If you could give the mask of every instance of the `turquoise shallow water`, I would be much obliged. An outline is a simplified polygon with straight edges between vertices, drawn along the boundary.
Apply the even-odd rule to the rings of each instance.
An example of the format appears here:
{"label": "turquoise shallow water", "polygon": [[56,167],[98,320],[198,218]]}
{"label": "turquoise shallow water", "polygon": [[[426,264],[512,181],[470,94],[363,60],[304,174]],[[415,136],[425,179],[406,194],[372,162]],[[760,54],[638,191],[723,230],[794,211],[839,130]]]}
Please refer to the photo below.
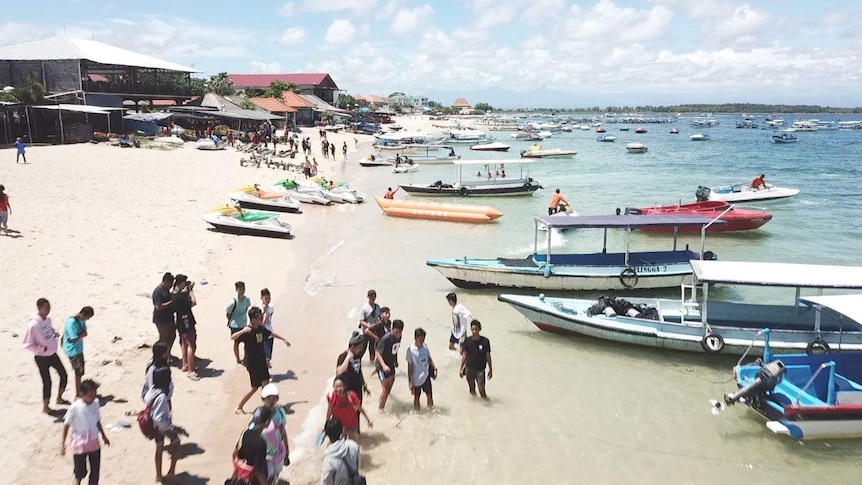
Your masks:
{"label": "turquoise shallow water", "polygon": [[[458,356],[445,350],[450,320],[444,294],[457,289],[424,262],[429,258],[469,256],[527,256],[533,247],[533,216],[545,214],[551,191],[558,186],[581,214],[610,214],[617,207],[693,201],[696,186],[746,182],[762,171],[773,184],[799,188],[803,193],[789,201],[759,204],[775,217],[759,231],[707,237],[707,245],[720,259],[862,265],[859,249],[860,170],[862,131],[799,133],[797,145],[773,145],[770,131],[734,129],[738,116],[718,116],[722,126],[703,129],[713,140],[693,143],[687,136],[696,132],[685,117],[675,124],[647,125],[648,134],[620,133],[617,143],[597,143],[594,130],[555,134],[544,146],[576,149],[579,153],[571,160],[542,160],[532,165],[532,175],[546,187],[533,197],[469,198],[470,203],[493,205],[505,214],[496,224],[476,225],[386,218],[373,203],[357,207],[351,222],[361,229],[317,267],[322,279],[333,282],[318,294],[333,306],[362,302],[366,288],[375,287],[381,304],[393,307],[393,318],[404,319],[408,336],[416,326],[423,326],[442,376],[433,384],[438,413],[417,415],[410,412],[403,369],[399,371],[390,412],[378,418],[388,430],[369,456],[369,476],[379,483],[582,483],[610,484],[733,483],[743,480],[766,483],[847,483],[859,477],[862,440],[797,443],[769,432],[758,417],[740,407],[717,417],[710,415],[708,401],[734,389],[730,372],[736,358],[683,353],[616,344],[587,338],[565,337],[542,332],[497,298],[498,290],[457,291],[461,300],[482,323],[494,349],[494,379],[489,382],[490,403],[471,399],[457,376]],[[370,195],[382,195],[388,185],[453,181],[454,167],[424,165],[414,174],[394,175],[387,169],[348,168],[347,177]],[[771,292],[726,286],[711,293],[712,297],[792,301],[792,289]],[[601,232],[569,233],[553,241],[559,249],[594,251],[601,249]],[[497,139],[513,145],[509,154],[476,154],[461,146],[455,149],[466,158],[515,158],[530,142],[510,142],[507,132],[493,132]],[[670,247],[670,237],[634,234],[632,248],[646,250]],[[649,145],[648,154],[627,154],[624,147],[631,140]],[[610,235],[609,249],[622,248],[622,234]],[[414,198],[463,203],[464,199]],[[699,237],[687,237],[684,242],[699,246]],[[662,296],[678,296],[679,289],[665,291]],[[355,321],[347,317],[344,329],[355,327]],[[673,125],[681,130],[679,136],[667,133]],[[573,297],[592,298],[596,294],[569,294]],[[611,133],[621,125],[607,125]]]}

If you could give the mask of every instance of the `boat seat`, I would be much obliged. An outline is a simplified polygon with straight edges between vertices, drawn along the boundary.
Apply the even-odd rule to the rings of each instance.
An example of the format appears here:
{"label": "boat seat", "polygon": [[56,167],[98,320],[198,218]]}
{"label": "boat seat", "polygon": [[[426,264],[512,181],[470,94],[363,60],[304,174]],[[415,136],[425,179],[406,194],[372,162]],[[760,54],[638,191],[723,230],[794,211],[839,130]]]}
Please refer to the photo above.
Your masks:
{"label": "boat seat", "polygon": [[538,266],[531,256],[526,258],[517,259],[503,258],[497,258],[498,262],[508,267],[538,267]]}
{"label": "boat seat", "polygon": [[862,391],[838,391],[836,398],[836,404],[840,404],[844,405],[851,404],[862,404]]}

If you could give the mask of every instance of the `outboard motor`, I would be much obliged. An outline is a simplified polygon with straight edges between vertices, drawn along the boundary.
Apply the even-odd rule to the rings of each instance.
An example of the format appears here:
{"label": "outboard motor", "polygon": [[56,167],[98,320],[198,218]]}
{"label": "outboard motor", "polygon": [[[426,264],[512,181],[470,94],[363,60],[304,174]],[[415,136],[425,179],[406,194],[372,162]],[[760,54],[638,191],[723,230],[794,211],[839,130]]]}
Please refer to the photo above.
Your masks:
{"label": "outboard motor", "polygon": [[697,201],[704,201],[708,200],[711,191],[710,188],[702,186],[698,186],[695,193]]}
{"label": "outboard motor", "polygon": [[780,360],[776,360],[767,364],[761,364],[761,367],[752,383],[731,394],[726,394],[723,398],[723,403],[716,400],[710,400],[713,407],[712,412],[716,414],[744,399],[748,400],[755,396],[770,392],[774,389],[779,382],[783,379],[786,372],[786,368]]}

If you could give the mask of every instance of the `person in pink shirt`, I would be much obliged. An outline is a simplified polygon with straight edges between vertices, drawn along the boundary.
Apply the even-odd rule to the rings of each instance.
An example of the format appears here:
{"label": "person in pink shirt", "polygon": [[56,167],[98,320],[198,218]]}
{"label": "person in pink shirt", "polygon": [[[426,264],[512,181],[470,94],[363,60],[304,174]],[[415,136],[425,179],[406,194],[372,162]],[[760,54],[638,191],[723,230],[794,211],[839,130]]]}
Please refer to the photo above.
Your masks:
{"label": "person in pink shirt", "polygon": [[30,318],[24,338],[24,348],[31,351],[35,354],[35,359],[42,381],[43,412],[47,414],[52,412],[49,406],[52,382],[49,370],[52,366],[58,374],[60,379],[56,403],[66,405],[71,404],[62,397],[67,385],[67,373],[57,353],[60,334],[53,328],[49,314],[51,309],[49,301],[41,297],[37,302],[37,312]]}

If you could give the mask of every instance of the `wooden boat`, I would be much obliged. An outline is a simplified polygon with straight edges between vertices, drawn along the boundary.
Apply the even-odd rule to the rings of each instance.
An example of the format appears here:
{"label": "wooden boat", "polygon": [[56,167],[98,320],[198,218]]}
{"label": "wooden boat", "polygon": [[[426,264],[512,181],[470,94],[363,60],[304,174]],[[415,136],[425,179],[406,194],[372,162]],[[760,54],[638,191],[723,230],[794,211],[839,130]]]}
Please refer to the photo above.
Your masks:
{"label": "wooden boat", "polygon": [[[800,297],[801,289],[845,289],[862,290],[862,267],[728,261],[691,260],[694,282],[682,284],[679,299],[659,298],[627,298],[627,302],[605,297],[597,299],[578,299],[502,294],[497,299],[512,306],[540,329],[556,333],[582,335],[619,342],[677,350],[741,355],[747,352],[758,354],[765,352],[765,343],[757,336],[762,328],[771,328],[771,347],[783,351],[848,350],[855,351],[862,350],[861,301],[853,311],[824,311],[818,316],[804,301],[819,297]],[[712,285],[727,285],[795,289],[795,298],[783,303],[773,295],[766,301],[710,301],[709,296]]]}
{"label": "wooden boat", "polygon": [[[677,249],[677,234],[673,235],[673,250],[667,251],[629,252],[629,240],[632,229],[648,226],[665,226],[674,227],[691,226],[702,227],[712,223],[724,224],[702,215],[683,214],[650,216],[637,215],[585,216],[544,216],[535,218],[534,252],[524,258],[495,258],[491,259],[460,257],[452,259],[430,259],[425,262],[460,288],[498,287],[564,291],[573,290],[623,290],[633,288],[660,288],[675,287],[692,279],[690,260],[702,257],[703,249],[698,253],[687,249]],[[604,229],[604,247],[600,253],[551,254],[553,229]],[[625,251],[613,253],[607,251],[608,229],[624,230],[626,238]],[[544,254],[538,252],[539,236],[543,226],[549,229],[544,235],[546,250]]]}
{"label": "wooden boat", "polygon": [[[772,219],[772,215],[763,211],[737,208],[726,202],[720,201],[700,201],[692,203],[638,208],[626,208],[625,213],[630,214],[654,215],[661,214],[700,214],[711,217],[716,217],[726,224],[706,226],[707,231],[714,232],[725,232],[742,231],[756,229],[767,223]],[[644,227],[643,232],[665,232],[672,231],[672,228],[656,227]],[[679,228],[680,232],[696,232],[699,228],[691,227]]]}
{"label": "wooden boat", "polygon": [[386,215],[398,217],[456,222],[483,223],[490,222],[504,215],[492,207],[485,206],[424,203],[375,197],[377,204]]}
{"label": "wooden boat", "polygon": [[[454,160],[453,164],[456,168],[456,181],[452,184],[445,184],[439,180],[431,185],[411,184],[401,185],[402,190],[412,195],[423,196],[494,196],[517,195],[531,195],[537,190],[542,188],[538,181],[533,180],[529,175],[529,163],[536,163],[532,160]],[[520,175],[507,177],[505,167],[506,165],[519,167]],[[473,169],[478,169],[478,174],[471,181]],[[466,168],[467,174],[463,173]]]}
{"label": "wooden boat", "polygon": [[[743,365],[745,354],[733,368],[733,376],[738,388],[736,392],[724,395],[722,400],[710,400],[713,414],[718,414],[736,403],[743,403],[767,420],[766,427],[773,432],[801,440],[862,437],[862,352],[828,353],[821,344],[805,353],[773,355],[772,350],[772,329],[765,328],[758,333],[764,337],[763,357]],[[808,311],[815,314],[815,319],[823,319],[830,313],[845,319],[850,329],[861,320],[862,294],[818,296],[799,298]]]}

